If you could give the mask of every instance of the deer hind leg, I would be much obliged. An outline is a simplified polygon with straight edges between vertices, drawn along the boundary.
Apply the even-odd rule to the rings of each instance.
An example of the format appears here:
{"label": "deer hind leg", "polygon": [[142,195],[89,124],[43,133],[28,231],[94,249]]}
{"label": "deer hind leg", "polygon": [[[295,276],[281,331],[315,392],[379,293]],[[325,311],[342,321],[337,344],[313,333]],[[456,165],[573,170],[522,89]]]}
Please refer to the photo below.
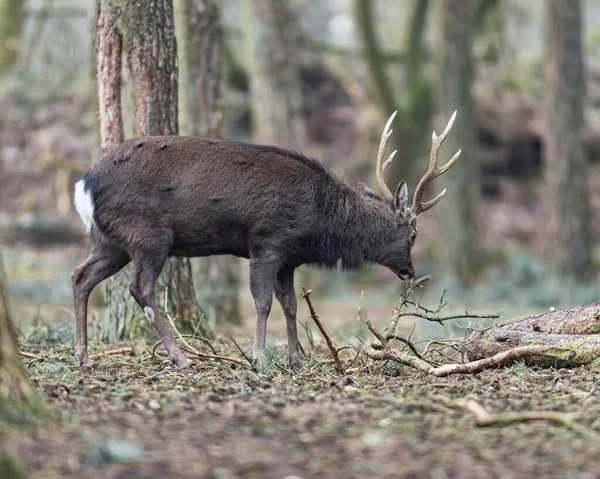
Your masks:
{"label": "deer hind leg", "polygon": [[72,272],[71,276],[74,302],[75,330],[75,358],[80,366],[90,367],[92,365],[87,350],[87,312],[89,296],[95,287],[103,280],[115,274],[131,261],[128,256],[120,250],[94,247],[86,261]]}
{"label": "deer hind leg", "polygon": [[288,340],[288,355],[290,364],[296,368],[301,368],[303,363],[300,354],[299,344],[296,319],[297,313],[297,302],[294,287],[294,268],[282,268],[279,272],[275,284],[275,295],[283,310],[285,316]]}
{"label": "deer hind leg", "polygon": [[168,354],[171,361],[179,368],[190,368],[189,364],[185,356],[177,344],[167,325],[163,320],[155,300],[155,291],[156,283],[167,257],[167,252],[159,253],[152,251],[145,254],[136,253],[133,258],[134,270],[132,281],[129,287],[130,292],[143,311],[147,319],[153,326]]}
{"label": "deer hind leg", "polygon": [[264,256],[251,258],[250,265],[250,289],[255,303],[255,307],[257,315],[255,337],[253,351],[253,362],[255,367],[260,370],[264,367],[264,354],[266,343],[266,336],[267,320],[271,310],[274,286],[278,270],[280,269],[280,261],[273,257]]}

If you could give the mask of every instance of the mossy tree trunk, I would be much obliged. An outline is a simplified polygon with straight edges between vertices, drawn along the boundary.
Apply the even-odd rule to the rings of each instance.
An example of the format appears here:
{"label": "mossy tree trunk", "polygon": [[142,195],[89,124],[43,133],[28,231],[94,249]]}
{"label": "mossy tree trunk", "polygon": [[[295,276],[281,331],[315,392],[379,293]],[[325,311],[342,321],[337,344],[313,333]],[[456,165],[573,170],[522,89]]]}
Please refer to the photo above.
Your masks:
{"label": "mossy tree trunk", "polygon": [[476,279],[480,271],[481,256],[478,223],[478,207],[480,195],[480,182],[475,119],[475,107],[471,89],[474,82],[474,68],[472,56],[473,41],[475,37],[477,12],[477,0],[447,0],[442,3],[442,35],[440,47],[442,53],[440,70],[441,86],[440,110],[442,114],[438,131],[444,126],[454,111],[458,110],[457,119],[441,153],[440,163],[448,160],[457,150],[462,149],[462,153],[455,165],[440,181],[448,191],[440,205],[444,241],[439,247],[444,249],[441,258],[444,272],[456,279],[464,286],[471,285]]}
{"label": "mossy tree trunk", "polygon": [[[102,4],[111,27],[117,30],[126,57],[133,89],[135,109],[134,116],[134,132],[135,136],[178,135],[178,65],[172,0],[150,0],[143,2],[132,0],[104,0]],[[191,270],[190,260],[186,258],[169,258],[157,283],[158,305],[168,304],[170,314],[177,317],[181,332],[197,332],[205,336],[212,336],[203,311],[196,299]],[[141,312],[128,293],[131,274],[129,266],[110,280],[107,289],[107,325],[104,329],[104,338],[110,340],[131,337],[149,328]],[[106,96],[100,98],[101,108]],[[165,302],[165,293],[169,296]]]}
{"label": "mossy tree trunk", "polygon": [[585,92],[581,37],[581,5],[579,0],[547,0],[546,4],[548,52],[546,62],[546,127],[544,132],[545,160],[545,203],[547,208],[548,222],[543,232],[549,265],[553,273],[563,275],[567,274],[583,280],[591,278],[593,271],[592,250],[592,230],[588,160],[586,156],[581,137],[584,119],[583,113]]}
{"label": "mossy tree trunk", "polygon": [[44,402],[38,392],[33,388],[29,382],[27,373],[22,365],[14,334],[15,329],[12,323],[5,288],[5,274],[0,255],[0,434],[6,426],[20,426],[34,422],[45,410]]}
{"label": "mossy tree trunk", "polygon": [[24,18],[24,10],[27,0],[0,0],[0,76],[4,75],[15,63],[17,59],[21,44],[21,35]]}
{"label": "mossy tree trunk", "polygon": [[[222,82],[222,57],[223,33],[220,18],[221,0],[178,0],[175,5],[177,37],[180,63],[180,89],[179,87],[181,133],[185,135],[223,138],[223,114],[221,88]],[[239,305],[240,271],[240,263],[237,258],[230,256],[218,256],[199,259],[201,283],[198,287],[203,307],[207,314],[217,322],[228,322],[239,323],[241,319]]]}

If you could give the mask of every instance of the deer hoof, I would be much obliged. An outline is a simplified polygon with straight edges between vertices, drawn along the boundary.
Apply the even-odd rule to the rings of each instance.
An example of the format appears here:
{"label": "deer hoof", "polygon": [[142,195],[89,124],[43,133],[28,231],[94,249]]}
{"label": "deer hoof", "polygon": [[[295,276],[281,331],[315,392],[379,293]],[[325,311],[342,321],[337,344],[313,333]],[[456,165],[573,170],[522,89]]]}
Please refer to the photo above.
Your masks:
{"label": "deer hoof", "polygon": [[289,362],[293,369],[301,369],[303,366],[303,361],[299,355],[294,355],[289,357]]}
{"label": "deer hoof", "polygon": [[170,358],[172,363],[179,369],[191,369],[190,363],[187,360],[183,355],[179,356],[174,356]]}
{"label": "deer hoof", "polygon": [[92,368],[93,364],[88,355],[87,351],[83,353],[76,353],[75,356],[75,360],[81,369],[87,370]]}
{"label": "deer hoof", "polygon": [[264,369],[266,364],[264,356],[264,354],[263,354],[253,357],[252,363],[255,370],[259,372],[263,372]]}

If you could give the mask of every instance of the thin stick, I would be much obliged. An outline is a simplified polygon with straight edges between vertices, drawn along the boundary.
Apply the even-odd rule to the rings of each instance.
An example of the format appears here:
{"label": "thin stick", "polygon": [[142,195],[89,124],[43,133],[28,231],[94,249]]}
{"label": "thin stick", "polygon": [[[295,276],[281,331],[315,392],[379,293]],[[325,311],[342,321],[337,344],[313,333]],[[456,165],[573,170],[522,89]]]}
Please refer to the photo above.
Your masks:
{"label": "thin stick", "polygon": [[251,359],[243,350],[238,344],[233,337],[229,336],[231,340],[238,350],[249,364],[256,372],[256,369]]}
{"label": "thin stick", "polygon": [[303,292],[302,295],[305,299],[307,303],[310,313],[311,317],[321,332],[325,339],[327,343],[336,366],[336,368],[339,372],[344,373],[344,369],[341,361],[338,354],[338,351],[333,342],[329,334],[320,319],[316,312],[310,299],[310,295],[313,290],[306,290],[304,286],[302,288]]}
{"label": "thin stick", "polygon": [[39,360],[43,359],[43,357],[41,356],[26,352],[22,351],[19,351],[19,354],[22,356],[30,359]]}
{"label": "thin stick", "polygon": [[387,346],[388,345],[388,341],[380,331],[372,324],[370,320],[365,317],[364,321],[367,327],[383,346]]}
{"label": "thin stick", "polygon": [[[172,327],[176,333],[178,338],[182,341],[185,347],[184,349],[191,354],[191,359],[208,359],[225,361],[245,365],[245,362],[237,358],[229,356],[225,356],[213,354],[209,354],[203,353],[193,347],[185,340],[184,336],[180,333],[175,324],[174,320],[168,312],[167,307],[167,295],[165,290],[165,314],[169,321]],[[156,348],[157,344],[153,347]]]}
{"label": "thin stick", "polygon": [[217,355],[208,354],[197,351],[198,352],[193,352],[185,348],[181,348],[189,352],[189,354],[185,356],[189,359],[203,359],[218,360],[228,362],[237,363],[235,364],[245,365],[246,363],[240,359],[229,356]]}
{"label": "thin stick", "polygon": [[177,334],[178,338],[182,341],[184,345],[186,350],[194,357],[191,358],[204,359],[208,359],[219,360],[241,364],[245,364],[245,362],[237,358],[232,357],[228,356],[216,355],[203,353],[193,347],[187,343],[183,336],[176,327],[173,319],[170,314],[167,313],[167,317],[171,325]]}
{"label": "thin stick", "polygon": [[133,349],[128,347],[129,348],[122,348],[111,350],[109,350],[99,353],[90,356],[90,359],[97,359],[101,357],[108,356],[124,354],[134,355]]}
{"label": "thin stick", "polygon": [[551,411],[528,411],[491,414],[481,405],[473,400],[459,399],[448,403],[447,407],[466,410],[475,416],[477,426],[486,427],[497,425],[507,425],[517,423],[536,421],[548,421],[558,425],[562,425],[583,434],[597,438],[598,435],[575,422],[572,415]]}
{"label": "thin stick", "polygon": [[426,361],[424,357],[420,354],[414,345],[410,340],[396,334],[393,335],[389,336],[388,337],[389,340],[394,339],[398,340],[404,343],[413,353],[416,357],[424,361]]}
{"label": "thin stick", "polygon": [[[396,316],[399,318],[404,316],[421,318],[433,322],[442,323],[449,320],[456,319],[465,319],[469,318],[484,319],[496,319],[500,318],[500,314],[491,314],[483,315],[471,314],[467,312],[463,314],[452,315],[448,316],[434,317],[430,315],[416,312],[407,311],[403,312],[398,312]],[[419,306],[421,309],[424,309]]]}

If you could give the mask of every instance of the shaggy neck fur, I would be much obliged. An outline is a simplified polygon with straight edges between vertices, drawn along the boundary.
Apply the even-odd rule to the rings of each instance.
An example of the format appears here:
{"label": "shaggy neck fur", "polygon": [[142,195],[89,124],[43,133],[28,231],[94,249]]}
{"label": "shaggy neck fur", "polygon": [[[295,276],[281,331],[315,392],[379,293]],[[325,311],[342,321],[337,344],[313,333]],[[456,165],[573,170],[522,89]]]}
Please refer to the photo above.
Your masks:
{"label": "shaggy neck fur", "polygon": [[393,240],[397,232],[397,223],[396,213],[390,200],[367,196],[360,193],[352,187],[337,179],[329,180],[326,187],[321,189],[323,211],[319,218],[319,224],[316,230],[321,232],[316,253],[317,257],[315,262],[322,262],[328,267],[335,267],[339,261],[344,269],[358,269],[363,266],[384,261],[387,253],[387,247]]}

